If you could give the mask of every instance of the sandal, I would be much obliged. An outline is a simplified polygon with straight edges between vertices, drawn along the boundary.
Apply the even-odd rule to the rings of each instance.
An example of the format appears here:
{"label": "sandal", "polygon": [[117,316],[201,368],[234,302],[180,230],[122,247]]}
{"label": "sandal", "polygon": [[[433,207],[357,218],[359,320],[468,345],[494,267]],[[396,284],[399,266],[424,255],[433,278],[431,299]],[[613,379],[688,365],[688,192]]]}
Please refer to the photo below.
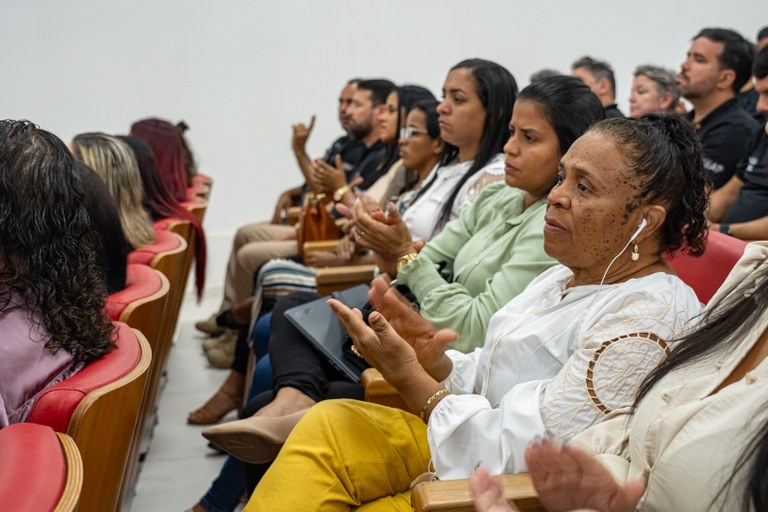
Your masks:
{"label": "sandal", "polygon": [[234,410],[239,410],[242,405],[242,398],[235,396],[220,388],[203,406],[189,413],[186,423],[197,425],[208,425],[218,423],[225,415]]}

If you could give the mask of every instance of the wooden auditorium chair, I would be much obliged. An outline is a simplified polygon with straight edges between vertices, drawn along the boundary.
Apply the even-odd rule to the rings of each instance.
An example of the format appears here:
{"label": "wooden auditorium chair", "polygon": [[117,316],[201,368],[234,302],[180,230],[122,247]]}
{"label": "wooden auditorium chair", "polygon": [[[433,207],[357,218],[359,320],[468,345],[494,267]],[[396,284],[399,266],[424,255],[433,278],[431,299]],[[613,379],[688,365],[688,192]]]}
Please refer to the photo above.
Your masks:
{"label": "wooden auditorium chair", "polygon": [[88,365],[76,374],[45,390],[37,399],[26,421],[51,427],[57,432],[68,434],[74,441],[81,455],[83,464],[83,483],[78,511],[83,512],[108,512],[120,509],[121,486],[138,418],[151,359],[151,349],[143,334],[121,322],[116,322],[116,349]]}
{"label": "wooden auditorium chair", "polygon": [[[700,257],[690,256],[680,252],[664,256],[678,276],[692,288],[701,302],[706,304],[722,284],[743,253],[747,242],[710,230],[706,249]],[[474,511],[467,480],[447,481],[426,482],[417,485],[413,490],[412,501],[416,511]],[[539,504],[528,474],[502,475],[505,496],[509,502],[513,501],[521,511],[535,511],[544,510]],[[394,388],[390,386],[377,370],[369,369],[362,374],[362,382],[365,388],[365,400],[409,410]]]}
{"label": "wooden auditorium chair", "polygon": [[[178,319],[178,315],[183,298],[186,284],[185,267],[189,257],[187,241],[179,234],[171,231],[171,227],[175,224],[166,220],[155,224],[156,243],[131,251],[128,256],[128,263],[145,265],[153,268],[163,273],[168,280],[169,290],[165,310],[162,316],[160,342],[158,347],[153,346],[153,359],[159,367],[161,375],[166,368]],[[182,223],[184,229],[189,226],[189,222],[175,219],[176,223]]]}
{"label": "wooden auditorium chair", "polygon": [[153,356],[148,374],[142,402],[128,460],[123,489],[124,493],[132,491],[138,475],[140,454],[147,453],[152,430],[156,419],[154,412],[162,370],[162,355],[170,344],[170,340],[164,338],[168,332],[164,327],[163,317],[167,309],[167,300],[169,296],[169,281],[161,272],[148,266],[139,264],[128,264],[127,271],[126,288],[107,297],[106,312],[111,320],[123,322],[129,326],[142,332],[150,345]]}
{"label": "wooden auditorium chair", "polygon": [[208,204],[207,200],[199,196],[193,194],[188,191],[187,201],[182,202],[181,204],[190,211],[197,216],[201,223],[204,219]]}
{"label": "wooden auditorium chair", "polygon": [[[347,289],[355,286],[359,284],[369,284],[373,278],[376,266],[372,264],[364,264],[360,265],[349,265],[333,267],[318,268],[316,272],[317,293],[322,296],[330,295],[332,292]],[[304,243],[303,248],[305,254],[313,252],[335,252],[338,240],[310,242]]]}
{"label": "wooden auditorium chair", "polygon": [[77,446],[70,436],[56,432],[48,426],[31,423],[17,423],[0,430],[0,509],[17,512],[71,512],[76,510],[80,497],[83,481],[83,465]]}
{"label": "wooden auditorium chair", "polygon": [[170,218],[157,221],[153,224],[153,228],[156,234],[165,231],[170,231],[179,235],[185,240],[187,244],[186,255],[182,272],[182,285],[178,299],[175,305],[174,322],[174,330],[175,328],[175,320],[178,316],[184,296],[186,290],[186,286],[193,262],[195,261],[197,238],[194,228],[189,221],[175,218]]}
{"label": "wooden auditorium chair", "polygon": [[206,187],[208,192],[207,191],[206,200],[209,196],[213,186],[213,179],[209,176],[198,172],[198,173],[193,176],[191,181],[192,185],[191,188],[196,189],[202,187]]}
{"label": "wooden auditorium chair", "polygon": [[211,191],[213,182],[211,178],[204,175],[196,174],[192,179],[192,183],[188,190],[190,194],[195,195],[204,199],[207,200],[210,198]]}

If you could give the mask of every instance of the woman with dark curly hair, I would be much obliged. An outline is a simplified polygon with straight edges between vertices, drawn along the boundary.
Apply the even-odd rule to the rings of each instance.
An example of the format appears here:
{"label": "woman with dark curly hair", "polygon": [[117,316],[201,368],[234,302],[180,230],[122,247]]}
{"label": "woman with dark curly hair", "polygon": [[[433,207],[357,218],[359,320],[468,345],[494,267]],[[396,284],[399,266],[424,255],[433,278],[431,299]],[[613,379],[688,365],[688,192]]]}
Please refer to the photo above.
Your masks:
{"label": "woman with dark curly hair", "polygon": [[0,120],[0,333],[0,427],[24,421],[37,396],[46,388],[72,375],[113,348],[112,325],[103,313],[106,293],[104,278],[98,265],[91,233],[91,221],[85,207],[85,195],[72,157],[63,142],[54,135],[26,121]]}

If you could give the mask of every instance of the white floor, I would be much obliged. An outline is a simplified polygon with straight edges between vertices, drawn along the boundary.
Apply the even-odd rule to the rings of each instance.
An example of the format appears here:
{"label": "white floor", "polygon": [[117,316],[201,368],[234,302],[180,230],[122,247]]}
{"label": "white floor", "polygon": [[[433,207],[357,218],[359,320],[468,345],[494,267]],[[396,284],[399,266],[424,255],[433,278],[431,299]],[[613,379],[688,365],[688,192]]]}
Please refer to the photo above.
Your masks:
{"label": "white floor", "polygon": [[[217,309],[220,301],[220,294],[206,293],[206,297],[199,306],[190,296],[182,306],[176,340],[172,350],[167,370],[168,380],[159,400],[159,418],[149,452],[142,466],[134,497],[127,509],[133,512],[154,512],[183,511],[193,506],[202,496],[218,473],[226,457],[208,448],[206,440],[199,434],[203,427],[188,425],[185,420],[188,412],[202,405],[218,387],[229,371],[209,367],[201,346],[204,337],[194,329],[194,322],[207,316]],[[224,420],[236,419],[236,413],[232,412]]]}

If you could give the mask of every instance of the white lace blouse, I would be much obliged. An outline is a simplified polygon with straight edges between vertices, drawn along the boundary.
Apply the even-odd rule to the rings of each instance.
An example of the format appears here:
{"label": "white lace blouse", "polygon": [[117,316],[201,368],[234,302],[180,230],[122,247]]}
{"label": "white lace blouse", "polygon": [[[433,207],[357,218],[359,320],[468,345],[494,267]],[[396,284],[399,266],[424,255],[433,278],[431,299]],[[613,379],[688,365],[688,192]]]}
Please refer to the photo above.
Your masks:
{"label": "white lace blouse", "polygon": [[[435,225],[442,209],[442,205],[446,202],[455,186],[472,165],[473,161],[469,161],[434,168],[422,183],[429,188],[425,194],[409,205],[402,217],[408,226],[414,241],[429,240],[433,237]],[[487,185],[500,181],[504,178],[504,154],[497,154],[489,160],[487,164],[465,182],[459,191],[452,207],[450,220],[456,219],[463,208],[472,203]]]}
{"label": "white lace blouse", "polygon": [[[725,343],[720,351],[697,362],[677,369],[666,376],[649,391],[631,417],[629,408],[613,412],[603,421],[575,437],[573,442],[599,454],[598,459],[613,472],[619,482],[623,482],[630,478],[643,478],[647,479],[646,490],[637,507],[638,511],[699,511],[741,510],[741,500],[753,460],[741,465],[739,459],[750,441],[764,428],[768,420],[768,357],[740,380],[714,392],[731,374],[768,328],[768,316],[763,315],[743,336]],[[710,304],[725,296],[728,289],[752,272],[768,258],[768,241],[748,244],[743,256]],[[731,476],[734,476],[729,492],[719,492]]]}
{"label": "white lace blouse", "polygon": [[484,346],[469,354],[447,351],[453,362],[453,371],[443,383],[452,394],[440,401],[430,415],[428,430],[429,443],[436,474],[442,479],[467,478],[480,462],[493,474],[525,471],[524,450],[533,438],[548,431],[564,441],[603,418],[608,412],[631,403],[641,379],[666,356],[666,341],[679,336],[701,309],[694,292],[677,277],[661,273],[610,285],[592,285],[566,288],[573,273],[564,266],[558,265],[542,273],[518,296],[503,307],[490,319]]}

